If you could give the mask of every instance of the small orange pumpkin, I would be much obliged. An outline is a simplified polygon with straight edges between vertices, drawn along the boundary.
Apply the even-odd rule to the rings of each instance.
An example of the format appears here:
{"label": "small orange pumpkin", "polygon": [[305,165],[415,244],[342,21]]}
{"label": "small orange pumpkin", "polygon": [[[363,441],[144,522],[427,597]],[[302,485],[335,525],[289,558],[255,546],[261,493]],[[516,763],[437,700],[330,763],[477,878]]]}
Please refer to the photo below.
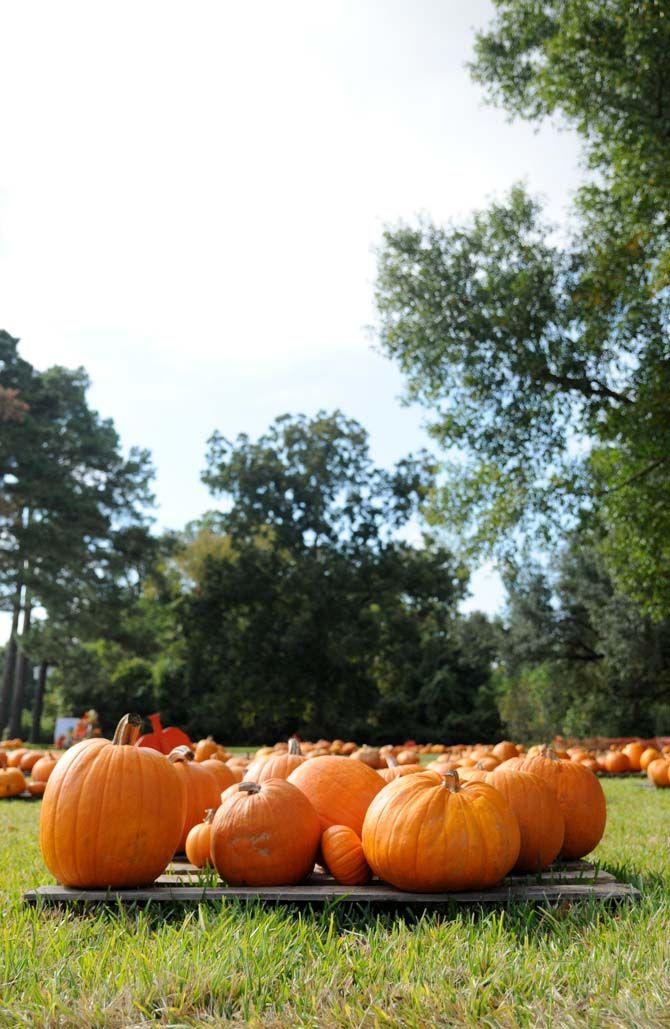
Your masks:
{"label": "small orange pumpkin", "polygon": [[646,772],[648,765],[653,761],[663,756],[655,747],[647,747],[640,756],[640,769]]}
{"label": "small orange pumpkin", "polygon": [[605,770],[611,774],[618,774],[630,771],[631,767],[630,759],[625,753],[616,751],[608,751],[605,756],[603,762]]}
{"label": "small orange pumpkin", "polygon": [[325,830],[321,838],[321,854],[327,868],[335,880],[342,885],[361,885],[367,883],[371,877],[371,871],[364,855],[361,840],[354,831],[347,826],[339,825],[334,825]]}
{"label": "small orange pumpkin", "polygon": [[639,772],[641,769],[640,761],[645,749],[644,745],[638,741],[634,741],[625,745],[622,750],[622,753],[626,755],[630,762],[631,770]]}
{"label": "small orange pumpkin", "polygon": [[56,765],[57,760],[51,752],[46,752],[34,765],[31,772],[31,777],[33,782],[42,782],[46,783]]}
{"label": "small orange pumpkin", "polygon": [[19,762],[19,767],[22,772],[30,772],[36,763],[44,756],[44,752],[37,750],[27,750]]}
{"label": "small orange pumpkin", "polygon": [[0,753],[0,798],[18,796],[26,790],[26,782],[23,774],[17,766],[9,766],[8,756],[4,751]]}
{"label": "small orange pumpkin", "polygon": [[203,822],[197,824],[191,828],[186,839],[185,852],[189,862],[197,868],[203,868],[212,864],[210,853],[211,843],[211,825],[215,812],[213,808],[206,811]]}
{"label": "small orange pumpkin", "polygon": [[212,758],[219,750],[219,746],[214,740],[211,735],[206,738],[202,739],[195,745],[194,752],[194,760],[199,763]]}

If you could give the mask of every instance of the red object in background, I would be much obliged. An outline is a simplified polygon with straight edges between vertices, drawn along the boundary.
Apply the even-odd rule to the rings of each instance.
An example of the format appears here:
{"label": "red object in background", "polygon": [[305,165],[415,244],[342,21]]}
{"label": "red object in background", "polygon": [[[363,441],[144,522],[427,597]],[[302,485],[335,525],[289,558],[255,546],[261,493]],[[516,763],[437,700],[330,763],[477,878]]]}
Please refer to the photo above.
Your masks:
{"label": "red object in background", "polygon": [[147,716],[153,731],[140,737],[136,742],[134,746],[151,748],[167,755],[176,747],[185,745],[192,749],[193,745],[189,737],[181,730],[175,727],[163,728],[159,713]]}

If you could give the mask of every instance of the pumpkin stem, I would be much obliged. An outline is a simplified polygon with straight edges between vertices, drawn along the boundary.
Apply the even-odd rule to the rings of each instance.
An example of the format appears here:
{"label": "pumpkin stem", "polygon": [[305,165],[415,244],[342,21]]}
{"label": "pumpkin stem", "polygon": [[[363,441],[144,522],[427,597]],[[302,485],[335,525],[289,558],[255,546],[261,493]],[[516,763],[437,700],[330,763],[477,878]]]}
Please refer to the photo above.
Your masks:
{"label": "pumpkin stem", "polygon": [[387,768],[393,768],[398,767],[398,763],[395,757],[392,753],[387,753],[386,758]]}
{"label": "pumpkin stem", "polygon": [[261,786],[257,783],[250,781],[244,781],[240,783],[238,787],[240,791],[251,794],[258,794],[261,790]]}
{"label": "pumpkin stem", "polygon": [[195,756],[193,751],[186,745],[180,745],[172,750],[168,756],[168,760],[174,763],[182,761],[188,762],[193,761]]}
{"label": "pumpkin stem", "polygon": [[297,738],[294,736],[289,739],[288,744],[288,755],[301,755],[300,744]]}
{"label": "pumpkin stem", "polygon": [[458,792],[460,788],[460,782],[457,770],[451,770],[442,773],[445,787],[451,792]]}
{"label": "pumpkin stem", "polygon": [[117,726],[112,742],[115,745],[134,745],[140,735],[142,723],[141,717],[136,714],[127,714],[122,717]]}

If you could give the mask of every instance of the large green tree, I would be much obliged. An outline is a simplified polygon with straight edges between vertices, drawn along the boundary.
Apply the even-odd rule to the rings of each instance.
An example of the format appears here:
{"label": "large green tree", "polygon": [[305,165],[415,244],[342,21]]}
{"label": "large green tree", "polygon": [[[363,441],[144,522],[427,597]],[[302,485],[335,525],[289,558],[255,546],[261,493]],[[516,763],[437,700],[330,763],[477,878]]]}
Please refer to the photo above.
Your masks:
{"label": "large green tree", "polygon": [[134,450],[125,458],[112,420],[103,419],[87,404],[88,379],[83,369],[71,370],[56,366],[40,372],[19,355],[17,340],[0,331],[0,387],[12,398],[13,417],[3,422],[0,433],[0,604],[12,614],[12,625],[6,653],[0,705],[0,730],[9,723],[10,734],[19,735],[29,668],[29,653],[20,641],[29,639],[33,612],[48,613],[56,624],[81,625],[102,604],[110,605],[129,579],[136,580],[138,566],[152,546],[148,533],[146,511],[151,499],[149,488],[152,472],[148,452]]}
{"label": "large green tree", "polygon": [[272,739],[296,730],[310,736],[339,734],[367,739],[484,734],[498,722],[494,699],[489,692],[491,654],[485,645],[471,648],[456,609],[465,589],[465,571],[444,547],[412,546],[398,536],[414,516],[432,478],[425,457],[407,458],[390,471],[375,467],[369,456],[367,436],[361,425],[339,414],[279,418],[258,441],[242,436],[232,442],[213,436],[204,477],[224,505],[190,530],[176,559],[182,583],[175,609],[179,632],[156,665],[159,705],[164,715],[196,732],[212,731],[227,739]]}
{"label": "large green tree", "polygon": [[380,254],[377,294],[381,344],[407,374],[409,395],[429,407],[434,434],[455,457],[447,485],[437,498],[440,517],[462,526],[472,547],[514,550],[523,538],[554,540],[586,520],[599,527],[612,575],[655,618],[670,614],[670,295],[669,286],[670,78],[667,73],[670,29],[666,4],[625,0],[497,0],[495,24],[479,38],[473,70],[493,100],[518,117],[560,116],[582,136],[587,162],[584,186],[578,192],[570,225],[559,237],[544,218],[541,205],[520,187],[463,225],[402,227],[386,232]]}

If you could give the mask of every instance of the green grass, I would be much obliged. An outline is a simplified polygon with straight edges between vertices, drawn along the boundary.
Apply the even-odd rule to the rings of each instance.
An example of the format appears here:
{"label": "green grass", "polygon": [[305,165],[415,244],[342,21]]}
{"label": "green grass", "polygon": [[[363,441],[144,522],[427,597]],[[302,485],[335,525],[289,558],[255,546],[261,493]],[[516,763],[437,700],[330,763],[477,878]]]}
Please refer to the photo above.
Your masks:
{"label": "green grass", "polygon": [[105,910],[83,915],[22,907],[22,890],[51,880],[42,865],[37,844],[38,803],[0,801],[0,880],[2,911],[0,923],[0,1025],[126,1026],[153,1023],[175,1026],[210,1025],[234,1021],[267,1025],[465,1025],[592,1026],[667,1025],[670,1008],[670,791],[643,790],[635,779],[605,782],[609,805],[608,829],[596,856],[601,864],[643,885],[644,900],[609,908],[593,905],[539,909],[524,906],[487,913],[460,912],[449,918],[433,914],[413,918],[335,907],[323,912],[241,907],[230,902],[183,912]]}

